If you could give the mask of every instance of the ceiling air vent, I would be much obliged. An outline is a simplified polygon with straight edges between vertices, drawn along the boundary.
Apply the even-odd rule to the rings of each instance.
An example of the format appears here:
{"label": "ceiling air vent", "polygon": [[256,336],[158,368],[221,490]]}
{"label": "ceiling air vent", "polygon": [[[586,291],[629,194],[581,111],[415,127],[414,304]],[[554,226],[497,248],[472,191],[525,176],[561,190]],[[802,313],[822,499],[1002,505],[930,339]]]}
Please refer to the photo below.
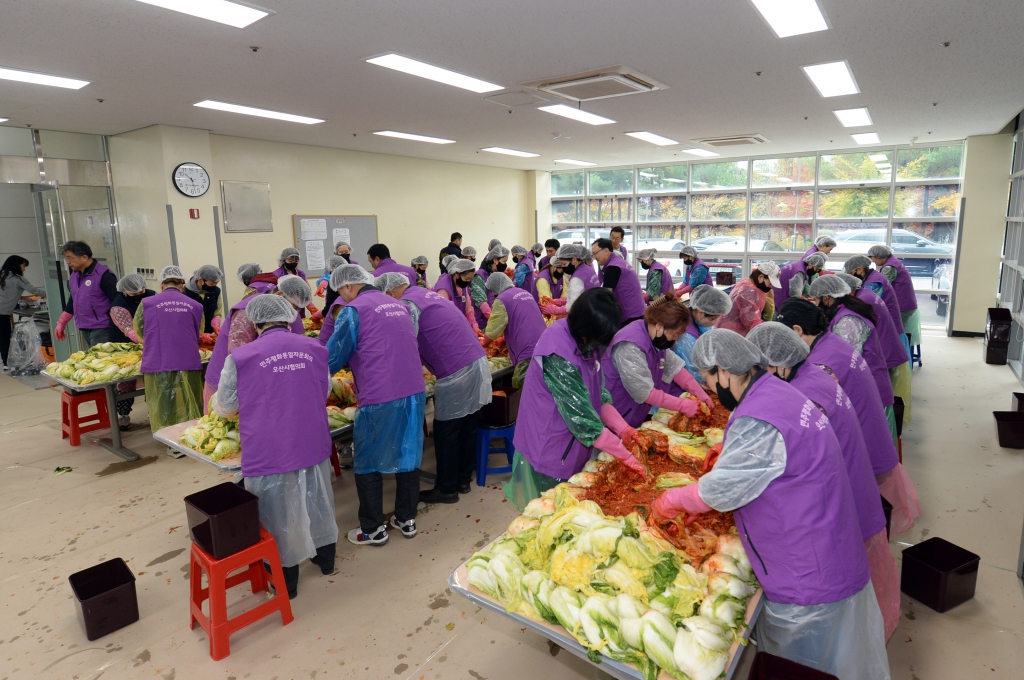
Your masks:
{"label": "ceiling air vent", "polygon": [[694,140],[696,143],[714,147],[727,147],[747,145],[757,145],[769,142],[768,138],[758,134],[751,135],[741,135],[700,139]]}
{"label": "ceiling air vent", "polygon": [[623,66],[615,66],[588,72],[526,83],[522,85],[553,95],[574,101],[589,101],[666,89],[665,85],[648,77],[633,71]]}

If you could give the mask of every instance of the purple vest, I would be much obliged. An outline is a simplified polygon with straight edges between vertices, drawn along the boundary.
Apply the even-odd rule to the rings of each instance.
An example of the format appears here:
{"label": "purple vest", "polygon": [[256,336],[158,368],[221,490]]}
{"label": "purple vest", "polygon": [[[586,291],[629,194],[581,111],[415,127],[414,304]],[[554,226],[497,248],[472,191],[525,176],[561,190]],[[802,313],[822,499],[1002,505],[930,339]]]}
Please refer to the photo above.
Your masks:
{"label": "purple vest", "polygon": [[[264,281],[257,282],[251,282],[247,287],[253,288],[257,293],[255,294],[264,294],[276,290],[276,284]],[[249,298],[245,298],[247,302]]]}
{"label": "purple vest", "polygon": [[[781,433],[786,445],[787,457],[785,471],[754,500],[733,512],[737,528],[756,576],[770,601],[805,606],[835,602],[859,593],[870,580],[870,572],[854,501],[839,444],[825,416],[795,388],[763,373],[747,390],[730,421],[746,416],[769,423]],[[728,446],[729,430],[727,426],[724,443]]]}
{"label": "purple vest", "polygon": [[305,331],[304,326],[301,318],[296,313],[296,319],[289,324],[289,328],[291,332],[299,335],[303,335]]}
{"label": "purple vest", "polygon": [[839,442],[851,488],[863,539],[867,540],[885,528],[885,517],[879,498],[879,491],[856,412],[851,401],[839,384],[816,365],[804,362],[796,370],[796,374],[790,376],[789,383],[824,411]]}
{"label": "purple vest", "polygon": [[806,259],[807,256],[816,252],[819,252],[817,246],[812,245],[804,254],[801,259],[802,260]]}
{"label": "purple vest", "polygon": [[417,281],[416,270],[408,266],[399,264],[391,258],[386,258],[381,260],[377,268],[373,270],[373,276],[378,277],[384,273],[395,272],[405,274],[409,280],[411,286],[415,286]]}
{"label": "purple vest", "polygon": [[244,298],[229,309],[221,331],[217,337],[211,357],[208,363],[205,378],[205,382],[215,391],[219,385],[219,380],[226,358],[229,354],[229,335],[231,322],[236,312],[244,310],[251,297]]}
{"label": "purple vest", "polygon": [[[654,261],[648,271],[648,276],[655,271],[662,271],[660,289],[655,296],[667,294],[673,287],[673,280],[671,275],[665,266],[658,261]],[[650,296],[650,291],[647,290],[648,295]]]}
{"label": "purple vest", "polygon": [[[288,275],[292,275],[292,272],[287,270],[282,266],[280,266],[271,273],[275,275],[279,278]],[[306,274],[303,270],[296,269],[295,274],[304,280],[307,278]]]}
{"label": "purple vest", "polygon": [[334,308],[342,307],[346,304],[339,296],[324,314],[323,321],[318,338],[321,345],[325,347],[333,332],[335,325],[335,319],[333,313]]}
{"label": "purple vest", "polygon": [[592,264],[581,263],[570,277],[581,280],[584,285],[584,291],[593,288],[600,287],[599,277]]}
{"label": "purple vest", "polygon": [[[618,299],[622,307],[622,318],[624,322],[629,320],[638,318],[643,316],[646,306],[637,274],[627,262],[615,253],[611,254],[604,267],[604,271],[611,267],[616,267],[620,269],[620,274],[618,282],[613,290],[614,294]],[[599,278],[603,283],[603,271]]]}
{"label": "purple vest", "polygon": [[710,270],[707,264],[702,261],[699,257],[696,257],[693,265],[687,267],[684,277],[683,283],[692,287],[693,284],[691,282],[692,276],[699,268],[703,267],[706,272],[704,281],[702,285],[715,285],[711,278]]}
{"label": "purple vest", "polygon": [[881,298],[885,303],[896,330],[899,335],[904,335],[904,329],[898,301],[893,287],[886,277],[876,270],[870,270],[864,282],[865,286],[869,284],[879,284],[882,288]]}
{"label": "purple vest", "polygon": [[866,362],[856,350],[840,337],[829,332],[824,332],[814,341],[807,361],[824,368],[838,379],[840,385],[850,398],[856,411],[874,474],[878,475],[893,469],[898,462],[898,455],[875,381]]}
{"label": "purple vest", "polygon": [[517,267],[525,265],[528,269],[521,288],[531,294],[536,303],[539,299],[536,289],[536,259],[533,251],[529,251]]}
{"label": "purple vest", "polygon": [[876,315],[876,321],[875,326],[883,356],[888,368],[894,368],[908,361],[909,359],[907,352],[893,326],[887,306],[878,295],[867,289],[862,288],[855,292],[855,297],[871,305]]}
{"label": "purple vest", "polygon": [[533,356],[537,343],[547,327],[536,301],[526,290],[511,288],[500,293],[497,298],[505,308],[508,320],[504,336],[513,365]]}
{"label": "purple vest", "polygon": [[433,288],[435,292],[445,291],[448,295],[450,300],[464,317],[465,301],[464,295],[456,297],[452,278],[450,274],[444,273],[438,279]]}
{"label": "purple vest", "polygon": [[551,291],[551,298],[556,299],[561,298],[564,288],[566,277],[564,273],[561,279],[556,282],[553,279],[551,275],[551,270],[549,267],[539,274],[538,278],[543,279],[547,282]]}
{"label": "purple vest", "polygon": [[702,331],[695,321],[691,315],[690,320],[686,329],[685,333],[690,335],[695,338],[700,338],[704,331]]}
{"label": "purple vest", "polygon": [[591,449],[574,438],[561,416],[543,378],[542,356],[556,355],[568,361],[580,372],[595,413],[600,411],[602,378],[600,364],[596,357],[585,359],[580,355],[576,342],[570,333],[566,319],[559,319],[547,328],[541,336],[534,351],[534,358],[530,363],[524,385],[517,427],[514,436],[514,447],[523,454],[537,472],[564,481],[581,470],[591,456]]}
{"label": "purple vest", "polygon": [[809,279],[807,274],[805,262],[801,259],[800,261],[791,262],[781,267],[779,278],[781,284],[781,288],[774,288],[775,308],[779,309],[783,302],[790,297],[789,293],[790,281],[797,272],[803,273],[805,280]]}
{"label": "purple vest", "polygon": [[237,369],[238,419],[242,450],[242,472],[244,477],[264,476],[302,470],[327,460],[331,454],[331,436],[324,402],[329,392],[328,351],[313,339],[291,333],[282,328],[274,328],[266,331],[252,342],[235,349],[232,355]]}
{"label": "purple vest", "polygon": [[71,272],[68,283],[73,303],[75,322],[77,328],[85,330],[93,330],[103,328],[107,328],[110,323],[109,311],[111,306],[111,302],[103,291],[100,285],[103,274],[110,270],[104,265],[96,260],[92,273],[84,277],[81,272],[75,271]]}
{"label": "purple vest", "polygon": [[359,328],[356,348],[349,361],[354,377],[361,407],[386,403],[425,392],[425,386],[416,335],[406,305],[374,289],[368,291],[364,288],[348,306],[356,308],[359,319]]}
{"label": "purple vest", "polygon": [[647,362],[647,366],[656,389],[668,392],[669,386],[662,379],[663,372],[662,363],[665,356],[665,351],[654,348],[644,319],[638,319],[628,324],[617,332],[608,348],[601,359],[601,367],[605,380],[605,385],[612,397],[612,403],[628,424],[635,428],[644,422],[646,416],[650,411],[650,406],[635,401],[626,388],[612,359],[612,349],[621,342],[630,342],[637,346],[644,352]]}
{"label": "purple vest", "polygon": [[487,355],[469,324],[461,322],[464,317],[448,301],[438,294],[417,286],[409,286],[404,292],[402,298],[415,304],[420,310],[417,341],[422,362],[438,379],[443,379]]}
{"label": "purple vest", "polygon": [[883,266],[893,266],[897,271],[897,275],[895,279],[891,284],[896,296],[900,313],[909,312],[918,308],[916,296],[913,286],[911,275],[902,262],[894,256],[890,256]]}
{"label": "purple vest", "polygon": [[627,248],[623,245],[620,245],[619,249],[619,253],[623,259],[627,261],[628,263],[628,252]]}
{"label": "purple vest", "polygon": [[836,315],[829,326],[830,333],[841,318],[853,315],[865,323],[872,329],[862,348],[863,356],[869,367],[876,384],[883,406],[891,406],[894,402],[894,395],[891,381],[875,325],[860,315],[844,306]]}
{"label": "purple vest", "polygon": [[162,292],[143,300],[144,343],[141,370],[142,374],[176,371],[199,371],[202,367],[199,352],[199,340],[203,319],[203,306],[172,287]]}

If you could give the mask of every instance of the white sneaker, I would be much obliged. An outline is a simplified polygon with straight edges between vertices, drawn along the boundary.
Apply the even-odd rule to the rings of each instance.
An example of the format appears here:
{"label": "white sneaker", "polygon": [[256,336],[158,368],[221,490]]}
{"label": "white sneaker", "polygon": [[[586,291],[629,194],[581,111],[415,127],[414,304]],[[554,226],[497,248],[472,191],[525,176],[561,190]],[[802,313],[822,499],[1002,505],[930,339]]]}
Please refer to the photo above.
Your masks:
{"label": "white sneaker", "polygon": [[385,525],[381,525],[372,535],[367,535],[362,532],[361,528],[356,528],[349,531],[347,535],[348,540],[353,544],[359,546],[381,546],[387,543],[389,539]]}
{"label": "white sneaker", "polygon": [[417,535],[417,531],[415,519],[411,519],[404,522],[399,522],[396,516],[392,515],[390,522],[390,525],[394,528],[400,530],[405,538],[410,539]]}

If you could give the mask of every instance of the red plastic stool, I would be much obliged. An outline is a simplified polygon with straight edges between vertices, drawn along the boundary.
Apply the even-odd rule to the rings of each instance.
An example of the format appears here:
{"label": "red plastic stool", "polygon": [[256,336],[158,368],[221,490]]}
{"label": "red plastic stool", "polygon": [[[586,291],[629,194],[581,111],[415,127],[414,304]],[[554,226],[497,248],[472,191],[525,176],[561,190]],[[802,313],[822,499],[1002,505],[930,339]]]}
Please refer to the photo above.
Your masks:
{"label": "red plastic stool", "polygon": [[[101,389],[82,393],[64,391],[61,398],[62,408],[62,438],[70,438],[70,445],[74,447],[81,446],[81,434],[96,430],[110,428],[110,423],[105,390]],[[93,401],[98,409],[96,414],[79,416],[79,405]]]}
{"label": "red plastic stool", "polygon": [[342,475],[339,456],[336,444],[332,443],[332,452],[330,457],[330,461],[334,472],[335,477],[340,479]]}
{"label": "red plastic stool", "polygon": [[[283,625],[291,623],[293,618],[277,547],[273,537],[262,527],[260,542],[218,561],[193,542],[190,561],[191,613],[190,628],[194,629],[197,623],[207,632],[210,642],[210,655],[216,662],[230,655],[229,637],[232,633],[254,623],[276,611],[280,611]],[[232,587],[248,581],[254,594],[268,590],[268,578],[272,580],[276,593],[275,597],[231,619],[227,615],[226,590]],[[202,603],[210,598],[210,617],[203,614]],[[208,588],[202,588],[202,572],[207,574]],[[272,574],[268,575],[263,564],[264,560],[270,563]],[[244,571],[231,575],[235,571],[244,567]]]}

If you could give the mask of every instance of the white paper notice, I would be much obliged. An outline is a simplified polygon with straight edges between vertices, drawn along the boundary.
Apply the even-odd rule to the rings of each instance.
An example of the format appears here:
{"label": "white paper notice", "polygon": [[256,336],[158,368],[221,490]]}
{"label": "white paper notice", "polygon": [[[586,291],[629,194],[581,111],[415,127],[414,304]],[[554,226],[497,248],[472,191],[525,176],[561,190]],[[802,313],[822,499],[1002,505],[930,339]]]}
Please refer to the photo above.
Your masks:
{"label": "white paper notice", "polygon": [[327,238],[327,224],[326,219],[300,219],[300,238],[305,241],[322,240]]}
{"label": "white paper notice", "polygon": [[342,241],[351,245],[350,229],[346,228],[335,228],[332,230],[333,234],[333,239],[332,246]]}
{"label": "white paper notice", "polygon": [[323,242],[319,240],[305,242],[306,256],[306,269],[313,270],[323,269],[325,266],[324,249]]}

